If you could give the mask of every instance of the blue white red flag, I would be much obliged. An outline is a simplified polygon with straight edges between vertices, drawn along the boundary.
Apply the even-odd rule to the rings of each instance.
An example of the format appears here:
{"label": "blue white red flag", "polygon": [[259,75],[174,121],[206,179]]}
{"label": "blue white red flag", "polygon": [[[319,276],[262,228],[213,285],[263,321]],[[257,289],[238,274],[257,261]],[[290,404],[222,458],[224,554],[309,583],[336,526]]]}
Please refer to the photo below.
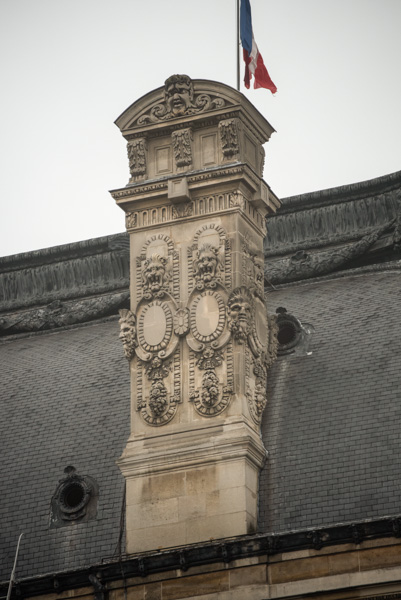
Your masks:
{"label": "blue white red flag", "polygon": [[258,88],[262,87],[268,89],[274,94],[277,90],[277,88],[271,79],[265,66],[261,55],[254,39],[252,27],[251,9],[249,0],[241,0],[240,17],[240,32],[241,42],[243,49],[243,56],[245,63],[245,75],[244,79],[245,87],[249,89],[252,76],[254,76],[254,88]]}

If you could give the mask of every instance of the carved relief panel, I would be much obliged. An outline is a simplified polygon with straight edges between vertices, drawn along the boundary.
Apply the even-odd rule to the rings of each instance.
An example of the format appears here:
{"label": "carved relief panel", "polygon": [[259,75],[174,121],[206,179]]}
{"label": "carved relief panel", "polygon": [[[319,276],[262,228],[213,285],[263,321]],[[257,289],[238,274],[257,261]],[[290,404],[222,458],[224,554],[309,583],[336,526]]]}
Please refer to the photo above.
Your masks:
{"label": "carved relief panel", "polygon": [[[188,398],[197,416],[210,417],[221,415],[229,406],[235,395],[244,393],[252,420],[259,425],[266,400],[267,370],[274,357],[274,353],[263,295],[263,281],[260,277],[259,258],[245,236],[242,242],[242,279],[244,284],[232,290],[232,260],[231,243],[222,227],[216,223],[208,223],[198,228],[186,250],[185,265],[181,260],[173,240],[167,235],[162,233],[149,236],[143,244],[135,264],[137,304],[135,311],[121,311],[121,336],[126,356],[131,362],[135,385],[135,408],[146,424],[153,426],[164,425],[173,419],[183,398]],[[188,300],[183,302],[180,296],[180,280],[184,275],[188,281]],[[234,361],[246,367],[240,384],[234,380]]]}
{"label": "carved relief panel", "polygon": [[193,243],[188,249],[188,271],[192,289],[189,299],[189,323],[190,331],[186,338],[190,350],[189,371],[190,387],[189,394],[195,410],[201,416],[216,416],[225,410],[229,404],[234,390],[232,359],[232,347],[229,343],[230,333],[227,327],[226,305],[228,296],[227,288],[231,282],[231,262],[230,243],[223,228],[215,224],[208,224],[199,229],[195,234]]}
{"label": "carved relief panel", "polygon": [[147,151],[147,144],[145,138],[135,139],[127,143],[127,151],[129,162],[130,176],[131,174],[130,183],[136,182],[135,181],[143,178],[146,176],[147,168],[147,159],[146,155]]}
{"label": "carved relief panel", "polygon": [[147,424],[155,426],[162,425],[170,421],[174,416],[181,399],[180,371],[179,369],[180,357],[178,345],[179,339],[174,333],[173,322],[173,316],[177,309],[176,305],[172,298],[167,296],[165,300],[154,300],[147,302],[144,298],[140,303],[137,310],[137,320],[138,342],[136,349],[138,360],[136,366],[136,394],[137,410]]}
{"label": "carved relief panel", "polygon": [[148,300],[153,299],[162,299],[168,292],[178,301],[179,289],[179,269],[178,254],[174,249],[174,245],[169,236],[162,234],[158,234],[149,237],[143,247],[140,255],[136,261],[136,286],[138,293]]}
{"label": "carved relief panel", "polygon": [[227,160],[231,160],[235,158],[239,153],[240,148],[239,143],[239,134],[240,122],[236,119],[227,119],[219,122],[220,141],[222,150],[223,157]]}
{"label": "carved relief panel", "polygon": [[248,236],[245,236],[242,240],[241,244],[242,256],[242,265],[243,281],[246,287],[254,292],[262,301],[264,297],[264,261],[263,252],[259,250],[249,242]]}
{"label": "carved relief panel", "polygon": [[[181,398],[179,333],[174,325],[179,301],[179,256],[170,237],[164,234],[148,236],[136,260],[136,288],[138,301],[135,313],[128,323],[132,328],[125,335],[131,334],[135,325],[135,343],[130,343],[129,347],[136,354],[136,360],[134,365],[136,409],[147,424],[154,426],[162,425],[170,421],[174,416]],[[124,332],[122,327],[121,337]]]}
{"label": "carved relief panel", "polygon": [[175,161],[177,168],[189,167],[192,163],[192,142],[193,138],[191,129],[182,129],[172,133],[172,139]]}
{"label": "carved relief panel", "polygon": [[230,242],[227,238],[224,230],[218,225],[212,223],[204,226],[195,233],[193,243],[188,250],[188,260],[189,282],[190,290],[195,286],[198,290],[211,289],[215,289],[217,285],[222,285],[228,288],[231,286],[231,263]]}

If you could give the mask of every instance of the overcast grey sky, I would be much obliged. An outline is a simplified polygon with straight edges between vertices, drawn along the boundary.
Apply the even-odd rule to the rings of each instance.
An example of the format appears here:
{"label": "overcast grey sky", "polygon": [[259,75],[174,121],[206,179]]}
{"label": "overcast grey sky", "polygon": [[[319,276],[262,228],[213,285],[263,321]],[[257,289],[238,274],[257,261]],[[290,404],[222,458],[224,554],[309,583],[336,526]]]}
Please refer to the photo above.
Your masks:
{"label": "overcast grey sky", "polygon": [[[107,190],[125,186],[129,177],[125,143],[113,121],[135,100],[160,85],[173,73],[184,73],[194,78],[217,80],[236,87],[235,0],[0,0],[1,112],[0,255],[7,255],[124,231],[123,213],[114,203]],[[401,96],[400,58],[401,54],[401,0],[251,0],[254,36],[278,92],[274,98],[268,90],[242,90],[277,130],[266,147],[267,157],[264,177],[279,197],[361,181],[400,170]]]}

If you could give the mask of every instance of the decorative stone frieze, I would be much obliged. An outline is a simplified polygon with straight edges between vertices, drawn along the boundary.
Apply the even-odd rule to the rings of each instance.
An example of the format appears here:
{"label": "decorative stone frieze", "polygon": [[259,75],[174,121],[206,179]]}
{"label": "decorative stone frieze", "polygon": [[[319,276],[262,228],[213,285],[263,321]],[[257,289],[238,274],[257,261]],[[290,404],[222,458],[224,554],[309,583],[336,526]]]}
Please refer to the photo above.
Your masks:
{"label": "decorative stone frieze", "polygon": [[[260,178],[262,145],[274,130],[241,94],[224,85],[176,75],[166,80],[165,87],[146,95],[116,120],[126,140],[146,139],[146,180],[138,181],[112,193],[118,204],[124,209],[131,242],[131,310],[124,315],[131,325],[120,333],[130,360],[132,399],[131,434],[119,465],[127,481],[127,552],[150,550],[155,539],[158,547],[193,543],[215,537],[229,537],[248,533],[256,528],[258,474],[266,453],[260,438],[260,423],[266,402],[266,383],[274,352],[270,340],[271,331],[264,301],[262,258],[266,214],[273,210],[278,201]],[[144,486],[152,488],[152,508],[143,499]],[[192,511],[195,496],[198,510]]]}

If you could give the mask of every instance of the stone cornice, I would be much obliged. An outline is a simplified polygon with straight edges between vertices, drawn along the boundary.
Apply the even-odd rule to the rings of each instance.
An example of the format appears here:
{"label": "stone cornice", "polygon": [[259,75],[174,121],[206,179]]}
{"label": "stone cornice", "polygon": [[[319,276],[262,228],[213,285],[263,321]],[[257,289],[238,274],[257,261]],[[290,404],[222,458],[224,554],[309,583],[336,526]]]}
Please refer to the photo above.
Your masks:
{"label": "stone cornice", "polygon": [[[85,587],[89,585],[89,575],[94,574],[106,585],[112,582],[121,580],[122,573],[125,579],[138,577],[145,578],[149,575],[217,563],[227,563],[251,557],[265,557],[266,563],[269,557],[304,550],[319,552],[323,549],[331,546],[350,545],[358,546],[365,541],[393,538],[399,538],[401,534],[401,515],[376,520],[334,525],[321,528],[275,534],[257,534],[174,548],[167,550],[113,558],[106,558],[99,564],[80,569],[49,574],[20,580],[14,585],[12,599],[25,598]],[[0,594],[6,597],[9,581],[0,584]],[[395,600],[398,594],[383,595],[380,599]]]}
{"label": "stone cornice", "polygon": [[129,236],[124,232],[118,234],[85,240],[68,244],[2,257],[0,257],[0,273],[27,268],[37,267],[43,265],[85,256],[91,256],[96,253],[100,253],[110,251],[124,251],[129,249]]}
{"label": "stone cornice", "polygon": [[[190,171],[185,173],[190,188],[201,182],[208,182],[212,183],[217,180],[227,177],[238,176],[245,176],[250,179],[257,190],[260,179],[252,170],[249,166],[244,163],[235,162],[227,165],[210,168],[206,170]],[[147,194],[152,194],[157,193],[158,196],[162,193],[167,194],[168,184],[168,180],[176,178],[178,179],[183,177],[183,175],[169,175],[161,178],[138,183],[110,191],[110,193],[115,200],[120,203],[123,199],[126,200]]]}
{"label": "stone cornice", "polygon": [[[54,323],[53,315],[60,315],[61,306],[56,306],[55,302],[76,300],[69,307],[75,312],[77,303],[84,298],[127,290],[129,285],[129,242],[127,234],[120,234],[115,236],[111,236],[4,258],[0,262],[0,312],[3,320],[9,314],[3,329],[8,329],[8,325],[18,321],[37,322],[36,314],[40,307],[44,307],[44,311]],[[28,309],[24,314],[16,315],[18,309]],[[97,303],[99,307],[105,305],[103,300]]]}
{"label": "stone cornice", "polygon": [[329,204],[346,202],[360,198],[384,193],[401,187],[401,170],[394,173],[361,182],[341,186],[304,194],[287,197],[282,199],[282,206],[280,210],[281,215],[299,210],[304,210],[308,208],[315,208]]}
{"label": "stone cornice", "polygon": [[353,186],[343,186],[355,188],[355,193],[347,195],[341,187],[333,189],[325,202],[320,202],[321,196],[317,193],[296,197],[296,201],[293,205],[288,203],[288,199],[284,199],[283,205],[276,214],[268,218],[266,224],[268,233],[265,243],[265,257],[269,257],[286,255],[301,250],[334,246],[359,240],[376,229],[394,224],[398,237],[401,215],[401,172],[386,177]]}
{"label": "stone cornice", "polygon": [[[203,467],[210,464],[219,464],[225,461],[234,461],[244,457],[260,468],[264,461],[267,454],[259,436],[247,426],[241,425],[238,430],[238,425],[234,426],[234,430],[226,434],[216,442],[213,436],[213,427],[197,431],[192,429],[189,433],[182,432],[182,440],[176,442],[176,446],[171,449],[166,448],[164,437],[158,438],[152,438],[152,449],[146,448],[141,449],[141,439],[138,446],[133,442],[129,443],[123,455],[117,462],[125,477],[129,474],[138,475],[145,475],[159,472],[168,472],[190,468]],[[213,443],[209,442],[209,437],[213,438]],[[180,435],[175,433],[175,440]]]}

